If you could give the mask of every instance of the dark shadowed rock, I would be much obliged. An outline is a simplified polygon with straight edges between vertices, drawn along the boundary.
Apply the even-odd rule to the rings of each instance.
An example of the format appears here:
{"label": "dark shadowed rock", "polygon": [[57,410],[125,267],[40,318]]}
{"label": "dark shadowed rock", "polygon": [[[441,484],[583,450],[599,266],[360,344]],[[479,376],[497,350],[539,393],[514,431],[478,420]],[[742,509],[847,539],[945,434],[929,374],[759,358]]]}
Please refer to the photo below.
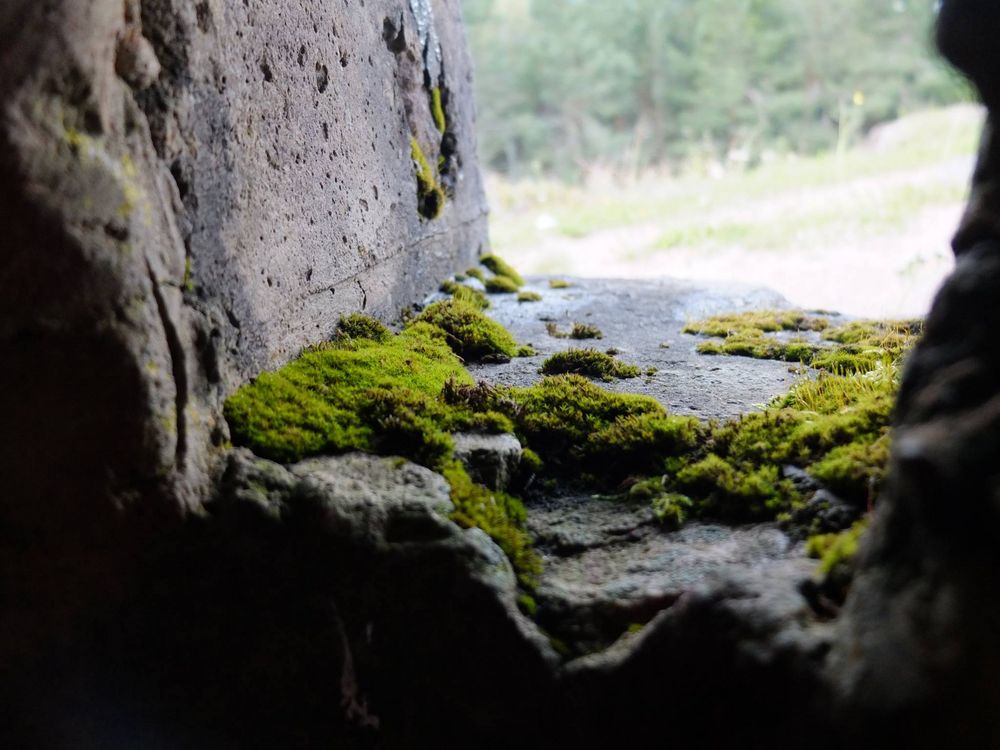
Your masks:
{"label": "dark shadowed rock", "polygon": [[[31,587],[17,573],[7,582],[26,614],[2,618],[0,653],[12,642],[18,651],[93,599],[113,598],[139,538],[197,509],[209,496],[229,432],[220,412],[223,399],[241,384],[332,335],[340,314],[362,310],[386,320],[433,289],[442,276],[469,264],[485,243],[485,206],[476,162],[471,80],[457,0],[418,3],[437,39],[432,77],[411,4],[405,0],[370,0],[360,3],[139,0],[9,0],[0,9],[0,219],[4,249],[0,256],[0,447],[2,551],[5,571],[33,571]],[[436,168],[449,193],[441,216],[431,220],[419,211],[413,141],[432,166],[446,141],[448,154]],[[431,111],[435,89],[440,94],[445,134]]]}

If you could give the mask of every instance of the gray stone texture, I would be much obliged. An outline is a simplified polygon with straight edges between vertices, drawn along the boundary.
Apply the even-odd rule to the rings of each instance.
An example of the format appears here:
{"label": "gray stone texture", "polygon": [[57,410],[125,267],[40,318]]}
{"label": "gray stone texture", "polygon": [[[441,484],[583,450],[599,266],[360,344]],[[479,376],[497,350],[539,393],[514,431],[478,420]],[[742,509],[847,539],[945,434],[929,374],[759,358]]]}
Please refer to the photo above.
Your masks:
{"label": "gray stone texture", "polygon": [[[433,289],[441,277],[470,264],[485,242],[485,204],[476,164],[471,77],[457,0],[431,2],[441,54],[439,79],[425,78],[423,54],[407,0],[70,0],[8,0],[0,5],[0,372],[0,474],[6,479],[0,519],[13,539],[38,539],[23,552],[43,571],[25,592],[29,618],[6,618],[0,632],[32,640],[38,618],[56,624],[62,616],[49,604],[62,590],[106,592],[128,553],[131,523],[156,524],[198,509],[210,492],[227,433],[220,404],[237,386],[330,336],[341,313],[363,310],[386,321]],[[430,88],[440,86],[454,153],[446,159],[451,196],[439,219],[421,217],[410,140],[414,135],[433,166],[444,140],[431,115]],[[78,566],[75,552],[108,558],[98,566]]]}

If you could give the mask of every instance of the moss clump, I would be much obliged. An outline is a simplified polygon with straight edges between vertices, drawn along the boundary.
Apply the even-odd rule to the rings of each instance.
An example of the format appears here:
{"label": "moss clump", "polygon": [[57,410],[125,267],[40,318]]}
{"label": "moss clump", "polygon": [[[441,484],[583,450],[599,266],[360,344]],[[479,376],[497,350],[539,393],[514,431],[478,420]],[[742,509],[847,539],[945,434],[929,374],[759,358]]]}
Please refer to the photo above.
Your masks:
{"label": "moss clump", "polygon": [[619,481],[627,475],[663,471],[665,458],[690,452],[701,439],[703,427],[696,419],[669,415],[654,399],[637,395],[611,393],[580,376],[566,375],[544,378],[538,385],[528,388],[500,389],[496,395],[507,400],[506,405],[493,403],[492,407],[510,414],[521,441],[537,452],[550,472],[557,475],[579,476],[581,469],[592,469],[596,464],[606,468],[602,481],[608,483]]}
{"label": "moss clump", "polygon": [[[447,345],[415,330],[381,341],[365,337],[344,337],[335,342],[314,347],[277,372],[265,373],[233,395],[225,404],[225,415],[229,423],[234,444],[248,447],[260,456],[289,463],[311,455],[357,450],[377,452],[386,447],[382,433],[405,434],[410,442],[399,440],[399,454],[436,466],[450,438],[428,420],[441,415],[435,403],[444,384],[450,380],[465,382],[472,380]],[[390,423],[385,419],[394,414],[399,418]]]}
{"label": "moss clump", "polygon": [[524,588],[533,589],[541,570],[541,562],[531,545],[531,538],[524,529],[527,514],[520,500],[505,493],[493,491],[473,482],[459,462],[453,461],[443,469],[443,473],[451,487],[451,496],[456,509],[452,517],[456,522],[469,528],[480,528],[492,537],[505,553],[517,572],[519,581]]}
{"label": "moss clump", "polygon": [[[697,350],[702,354],[739,356],[801,363],[815,368],[838,374],[866,373],[886,364],[897,362],[914,343],[922,328],[920,321],[855,321],[830,329],[828,320],[793,311],[762,311],[718,316],[686,326],[685,332],[710,336],[720,340],[707,341],[698,345]],[[772,334],[788,331],[809,331],[823,334],[815,342],[795,337],[790,340]]]}
{"label": "moss clump", "polygon": [[697,345],[697,351],[701,354],[738,356],[810,364],[820,347],[803,340],[781,341],[767,336],[737,334],[728,337],[721,341],[709,341]]}
{"label": "moss clump", "polygon": [[549,282],[549,287],[554,290],[566,289],[571,287],[573,285],[569,282],[564,280],[558,279],[551,279]]}
{"label": "moss clump", "polygon": [[498,277],[503,277],[508,279],[518,287],[523,286],[525,282],[522,276],[516,270],[503,260],[497,256],[492,254],[488,254],[480,257],[480,263]]}
{"label": "moss clump", "polygon": [[485,283],[486,292],[498,294],[512,294],[519,292],[519,286],[512,280],[504,276],[495,276],[487,279]]}
{"label": "moss clump", "polygon": [[537,352],[532,345],[528,344],[520,347],[518,351],[516,356],[519,358],[526,358],[536,356]]}
{"label": "moss clump", "polygon": [[872,504],[886,475],[890,449],[890,440],[887,433],[870,443],[863,439],[831,450],[826,456],[809,467],[810,474],[839,496],[857,505]]}
{"label": "moss clump", "polygon": [[800,311],[765,310],[718,315],[699,322],[689,323],[684,329],[685,333],[703,335],[713,337],[727,337],[752,332],[805,331],[823,331],[829,327],[828,319],[812,317]]}
{"label": "moss clump", "polygon": [[451,295],[457,301],[469,304],[481,310],[489,309],[491,304],[487,296],[478,290],[452,280],[445,280],[438,288],[442,293]]}
{"label": "moss clump", "polygon": [[447,125],[443,103],[442,93],[439,87],[433,87],[430,91],[430,103],[431,113],[438,131],[443,135],[447,129]]}
{"label": "moss clump", "polygon": [[430,325],[442,332],[445,340],[455,353],[468,361],[473,361],[502,356],[509,359],[517,354],[519,347],[513,337],[498,323],[485,316],[479,308],[472,304],[455,299],[433,303],[420,315],[415,319],[414,323]]}
{"label": "moss clump", "polygon": [[701,512],[728,521],[774,520],[799,508],[803,499],[792,483],[782,478],[781,467],[789,465],[805,469],[815,476],[832,480],[831,488],[858,505],[868,501],[872,481],[881,477],[888,454],[888,437],[897,382],[895,372],[888,370],[878,374],[840,376],[823,373],[816,381],[803,381],[761,413],[750,414],[714,427],[701,455],[679,463],[672,488],[701,502]]}
{"label": "moss clump", "polygon": [[574,323],[570,331],[566,332],[560,331],[557,325],[552,322],[546,323],[546,329],[550,336],[557,338],[564,339],[584,340],[593,339],[603,339],[603,333],[598,327],[588,324]]}
{"label": "moss clump", "polygon": [[476,279],[481,282],[485,284],[486,276],[480,268],[472,267],[467,269],[465,273],[468,277]]}
{"label": "moss clump", "polygon": [[417,181],[418,210],[423,217],[430,219],[436,219],[441,215],[446,201],[446,197],[443,188],[439,185],[436,171],[430,164],[415,136],[411,138],[411,155],[415,169]]}
{"label": "moss clump", "polygon": [[848,567],[852,565],[858,551],[860,539],[869,526],[869,521],[867,517],[855,523],[849,530],[838,533],[818,535],[809,538],[806,545],[806,551],[809,556],[820,560],[818,573],[822,576],[829,576],[836,572],[838,568]]}
{"label": "moss clump", "polygon": [[443,473],[450,484],[455,509],[454,520],[466,526],[476,526],[487,532],[510,557],[523,585],[530,586],[541,567],[524,527],[524,508],[516,498],[474,484],[461,465],[453,460],[452,431],[512,432],[515,426],[505,414],[490,408],[474,409],[453,394],[476,391],[470,376],[446,342],[447,334],[425,321],[412,324],[402,333],[395,336],[368,317],[354,314],[342,320],[340,328],[343,334],[334,342],[312,348],[277,372],[264,374],[229,398],[224,408],[235,444],[250,448],[260,456],[289,463],[313,455],[357,450],[405,457]]}
{"label": "moss clump", "polygon": [[337,339],[366,339],[381,343],[387,342],[392,334],[381,322],[369,316],[359,313],[355,313],[340,319],[337,326]]}
{"label": "moss clump", "polygon": [[583,375],[607,381],[615,379],[625,379],[638,377],[641,371],[638,367],[622,363],[602,352],[592,349],[572,349],[557,353],[546,359],[540,371],[545,375],[574,374]]}
{"label": "moss clump", "polygon": [[665,493],[653,498],[651,503],[654,514],[661,524],[670,529],[678,529],[686,523],[694,508],[694,502],[686,496],[678,493]]}
{"label": "moss clump", "polygon": [[538,302],[542,300],[542,295],[537,292],[531,291],[524,291],[519,293],[517,298],[519,303]]}

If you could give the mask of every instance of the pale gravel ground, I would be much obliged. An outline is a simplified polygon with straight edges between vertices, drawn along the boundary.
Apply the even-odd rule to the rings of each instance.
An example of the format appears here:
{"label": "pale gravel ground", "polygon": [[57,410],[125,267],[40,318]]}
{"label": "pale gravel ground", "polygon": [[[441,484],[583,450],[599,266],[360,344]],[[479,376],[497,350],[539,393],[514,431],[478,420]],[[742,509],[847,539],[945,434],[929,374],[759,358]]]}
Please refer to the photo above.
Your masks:
{"label": "pale gravel ground", "polygon": [[[696,281],[737,282],[768,287],[782,294],[793,306],[834,310],[850,315],[872,317],[917,317],[926,313],[942,280],[954,266],[949,243],[962,211],[961,202],[926,207],[894,231],[868,234],[823,232],[801,247],[773,251],[740,247],[682,247],[658,251],[651,249],[667,227],[659,222],[597,232],[579,239],[553,234],[534,246],[503,248],[504,257],[526,273],[566,274],[571,276],[652,280],[666,277]],[[864,178],[841,185],[806,190],[795,196],[781,195],[738,207],[721,207],[699,212],[695,220],[706,223],[739,220],[742,215],[754,220],[779,222],[789,212],[850,199],[862,199],[899,184],[919,184],[928,179],[965,181],[973,161],[963,158],[920,170],[874,178]]]}

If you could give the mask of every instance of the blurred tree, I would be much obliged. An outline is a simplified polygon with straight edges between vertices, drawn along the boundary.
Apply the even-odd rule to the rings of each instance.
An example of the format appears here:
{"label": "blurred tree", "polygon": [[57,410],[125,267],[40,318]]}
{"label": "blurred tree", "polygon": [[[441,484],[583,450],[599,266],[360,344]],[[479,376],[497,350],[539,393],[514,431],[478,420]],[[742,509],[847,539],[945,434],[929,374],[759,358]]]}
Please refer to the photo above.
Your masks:
{"label": "blurred tree", "polygon": [[692,154],[708,152],[713,158],[754,160],[767,149],[810,153],[842,146],[845,138],[918,108],[967,99],[969,91],[931,54],[930,33],[934,0],[606,0],[462,0],[476,66],[481,155],[488,167],[513,176],[554,174],[569,178],[594,163],[632,169],[677,164]]}

